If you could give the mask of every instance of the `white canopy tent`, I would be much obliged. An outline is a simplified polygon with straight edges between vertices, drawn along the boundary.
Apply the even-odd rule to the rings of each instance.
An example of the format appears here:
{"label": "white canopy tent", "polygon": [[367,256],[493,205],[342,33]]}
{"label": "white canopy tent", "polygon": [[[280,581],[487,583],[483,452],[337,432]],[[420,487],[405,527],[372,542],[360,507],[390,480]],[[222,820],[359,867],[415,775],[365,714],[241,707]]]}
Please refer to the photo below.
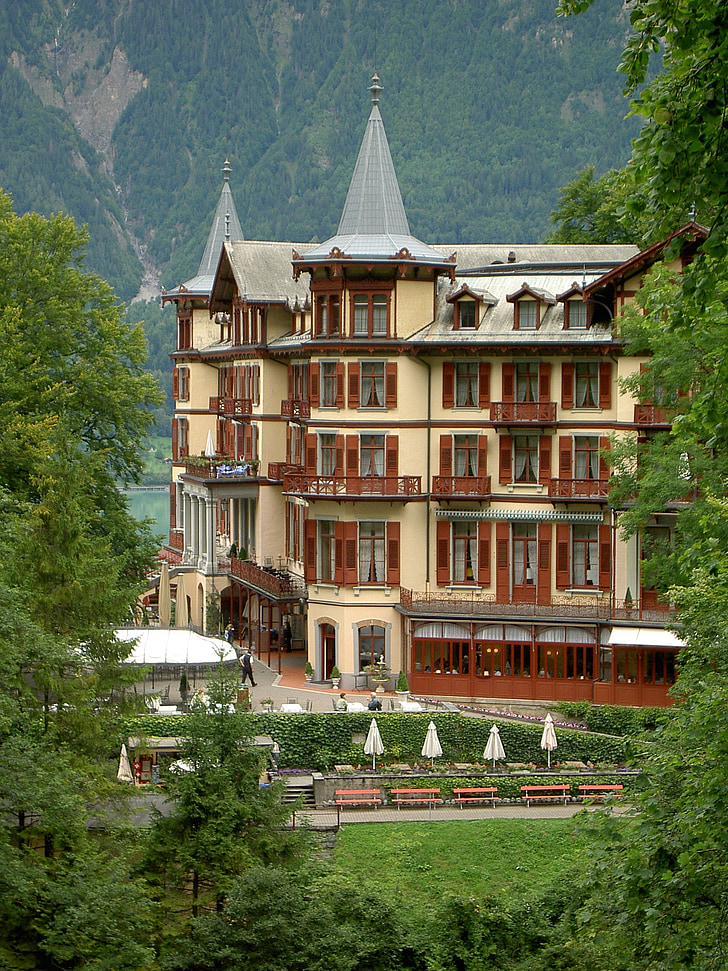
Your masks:
{"label": "white canopy tent", "polygon": [[672,632],[661,628],[631,627],[614,627],[609,633],[608,646],[623,646],[657,648],[677,648],[686,647],[685,642],[681,640]]}
{"label": "white canopy tent", "polygon": [[182,629],[133,628],[119,630],[115,632],[118,639],[126,642],[135,641],[125,663],[141,665],[178,665],[182,664],[201,665],[219,663],[221,650],[225,661],[235,661],[237,656],[232,646],[223,639],[203,636],[190,629]]}

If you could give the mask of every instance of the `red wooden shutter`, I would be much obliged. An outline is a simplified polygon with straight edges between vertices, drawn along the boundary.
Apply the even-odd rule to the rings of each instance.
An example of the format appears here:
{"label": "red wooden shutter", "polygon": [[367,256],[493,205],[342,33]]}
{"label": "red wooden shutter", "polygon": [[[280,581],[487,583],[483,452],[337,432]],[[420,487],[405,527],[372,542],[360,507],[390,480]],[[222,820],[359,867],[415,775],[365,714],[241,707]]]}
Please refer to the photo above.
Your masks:
{"label": "red wooden shutter", "polygon": [[607,525],[599,525],[599,587],[603,590],[609,590],[611,586],[611,544],[610,527]]}
{"label": "red wooden shutter", "polygon": [[387,522],[386,530],[387,544],[387,583],[392,586],[397,586],[400,582],[400,523],[396,521]]}
{"label": "red wooden shutter", "polygon": [[454,408],[454,364],[451,362],[445,362],[443,365],[443,408]]}
{"label": "red wooden shutter", "polygon": [[571,436],[559,436],[559,478],[566,479],[572,479],[572,440]]}
{"label": "red wooden shutter", "polygon": [[612,366],[610,362],[602,362],[599,366],[599,407],[603,409],[609,409],[611,406],[612,395],[611,391],[612,375]]}
{"label": "red wooden shutter", "polygon": [[385,406],[389,409],[397,408],[397,362],[387,362],[385,366]]}
{"label": "red wooden shutter", "polygon": [[559,589],[566,589],[571,585],[570,574],[570,558],[571,536],[571,527],[567,524],[557,524],[556,529],[556,587]]}
{"label": "red wooden shutter", "polygon": [[317,525],[317,520],[305,520],[304,529],[305,555],[304,565],[305,577],[306,582],[312,583],[316,581]]}
{"label": "red wooden shutter", "polygon": [[176,528],[177,524],[176,517],[176,487],[175,483],[170,483],[169,492],[170,525],[170,528]]}
{"label": "red wooden shutter", "polygon": [[490,586],[490,555],[491,533],[491,522],[481,520],[478,524],[478,584],[482,586]]}
{"label": "red wooden shutter", "polygon": [[478,395],[479,399],[478,403],[480,408],[487,408],[490,404],[490,363],[480,363],[479,368],[479,378]]}
{"label": "red wooden shutter", "polygon": [[440,476],[452,476],[452,436],[448,434],[440,436]]}
{"label": "red wooden shutter", "polygon": [[539,438],[539,483],[549,483],[551,476],[551,436],[544,434]]}
{"label": "red wooden shutter", "polygon": [[398,475],[398,436],[394,435],[387,435],[385,443],[386,476],[390,477]]}
{"label": "red wooden shutter", "polygon": [[437,521],[436,542],[437,547],[436,564],[437,582],[438,586],[445,586],[449,584],[450,580],[450,538],[451,526],[450,522],[443,520]]}
{"label": "red wooden shutter", "polygon": [[481,435],[478,439],[478,476],[485,476],[487,473],[487,462],[488,440],[487,435]]}
{"label": "red wooden shutter", "polygon": [[515,371],[513,363],[503,363],[502,368],[502,400],[505,402],[512,402],[514,399],[514,385]]}
{"label": "red wooden shutter", "polygon": [[510,524],[506,522],[496,522],[496,603],[510,603]]}
{"label": "red wooden shutter", "polygon": [[312,362],[310,368],[310,406],[314,408],[319,408],[319,382],[320,366],[318,362]]}
{"label": "red wooden shutter", "polygon": [[542,605],[548,605],[551,600],[551,553],[550,549],[552,528],[550,523],[538,523],[537,583],[537,602]]}
{"label": "red wooden shutter", "polygon": [[562,391],[561,395],[562,399],[562,408],[571,410],[574,406],[574,364],[565,362],[562,365]]}
{"label": "red wooden shutter", "polygon": [[345,476],[344,465],[344,436],[338,433],[335,437],[335,476]]}
{"label": "red wooden shutter", "polygon": [[346,476],[357,476],[359,471],[359,439],[357,435],[346,435]]}
{"label": "red wooden shutter", "polygon": [[547,362],[542,362],[539,366],[539,402],[546,402],[550,401],[551,387],[551,364]]}
{"label": "red wooden shutter", "polygon": [[305,471],[306,475],[315,475],[317,472],[317,443],[315,434],[307,433],[305,437]]}
{"label": "red wooden shutter", "polygon": [[499,483],[503,484],[512,482],[512,440],[511,436],[501,436],[499,443]]}
{"label": "red wooden shutter", "polygon": [[360,405],[360,366],[358,362],[350,362],[348,366],[348,404],[349,408],[358,408]]}
{"label": "red wooden shutter", "polygon": [[355,586],[358,582],[358,523],[348,521],[343,523],[343,541],[344,551],[343,582],[345,586]]}
{"label": "red wooden shutter", "polygon": [[599,476],[600,480],[604,481],[608,480],[610,473],[610,462],[607,453],[609,452],[610,444],[609,438],[605,436],[599,438],[600,453],[599,470]]}
{"label": "red wooden shutter", "polygon": [[336,367],[336,407],[341,408],[345,407],[345,367],[344,362],[337,362]]}
{"label": "red wooden shutter", "polygon": [[291,447],[291,428],[290,424],[286,424],[286,449],[285,453],[286,457],[286,464],[294,464],[294,459],[292,455]]}
{"label": "red wooden shutter", "polygon": [[179,368],[175,367],[173,371],[173,400],[179,400]]}
{"label": "red wooden shutter", "polygon": [[294,373],[293,366],[289,364],[288,369],[288,390],[287,395],[289,400],[293,400],[294,396]]}
{"label": "red wooden shutter", "polygon": [[179,419],[174,419],[172,423],[172,457],[175,462],[180,458],[178,448],[178,443],[179,439],[178,432],[178,425]]}
{"label": "red wooden shutter", "polygon": [[340,586],[344,584],[344,522],[336,522],[334,528],[334,582]]}

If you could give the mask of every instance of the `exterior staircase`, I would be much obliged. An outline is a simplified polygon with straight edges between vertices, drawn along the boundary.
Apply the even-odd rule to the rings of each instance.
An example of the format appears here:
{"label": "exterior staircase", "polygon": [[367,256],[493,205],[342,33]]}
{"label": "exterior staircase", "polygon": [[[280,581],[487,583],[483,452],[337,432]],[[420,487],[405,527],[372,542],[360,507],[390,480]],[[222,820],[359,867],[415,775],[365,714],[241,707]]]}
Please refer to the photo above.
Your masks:
{"label": "exterior staircase", "polygon": [[292,803],[302,797],[302,805],[307,806],[314,807],[315,803],[313,783],[313,778],[309,775],[299,775],[301,776],[286,777],[286,791],[283,796],[283,803]]}

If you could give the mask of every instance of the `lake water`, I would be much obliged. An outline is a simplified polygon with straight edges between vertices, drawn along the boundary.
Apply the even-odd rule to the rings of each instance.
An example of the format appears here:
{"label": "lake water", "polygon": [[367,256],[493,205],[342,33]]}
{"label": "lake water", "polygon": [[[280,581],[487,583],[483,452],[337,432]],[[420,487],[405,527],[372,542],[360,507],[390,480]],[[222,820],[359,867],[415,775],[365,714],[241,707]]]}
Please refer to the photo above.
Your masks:
{"label": "lake water", "polygon": [[127,491],[131,514],[140,521],[146,518],[153,520],[157,525],[152,527],[153,532],[164,534],[165,541],[169,531],[169,489],[165,486],[163,489],[147,488],[132,489]]}

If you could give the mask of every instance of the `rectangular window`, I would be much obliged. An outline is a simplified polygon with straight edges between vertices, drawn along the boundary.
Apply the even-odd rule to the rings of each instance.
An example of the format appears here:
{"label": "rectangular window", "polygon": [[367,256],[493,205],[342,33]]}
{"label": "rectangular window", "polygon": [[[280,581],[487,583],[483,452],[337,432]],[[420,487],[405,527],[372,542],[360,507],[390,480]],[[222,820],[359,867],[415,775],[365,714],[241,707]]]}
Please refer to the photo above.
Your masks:
{"label": "rectangular window", "polygon": [[594,480],[599,479],[600,467],[599,437],[595,436],[575,436],[574,443],[575,478],[581,480]]}
{"label": "rectangular window", "polygon": [[521,586],[525,584],[535,584],[536,580],[537,530],[536,524],[514,524],[512,528],[513,552],[513,580],[514,586]]}
{"label": "rectangular window", "polygon": [[567,321],[569,329],[586,329],[587,325],[587,305],[584,301],[575,299],[567,301],[567,312],[568,316]]}
{"label": "rectangular window", "polygon": [[325,361],[320,363],[321,383],[321,407],[337,407],[337,363]]}
{"label": "rectangular window", "polygon": [[572,529],[572,583],[575,587],[598,586],[599,582],[598,527],[594,526],[574,525]]}
{"label": "rectangular window", "polygon": [[361,434],[360,439],[360,476],[378,477],[384,475],[385,467],[385,435]]}
{"label": "rectangular window", "polygon": [[525,363],[515,363],[514,375],[515,381],[515,400],[518,402],[539,402],[539,366],[538,362]]}
{"label": "rectangular window", "polygon": [[515,435],[513,439],[514,466],[513,471],[513,481],[521,483],[536,483],[538,479],[538,466],[539,436]]}
{"label": "rectangular window", "polygon": [[538,306],[536,300],[522,300],[517,303],[518,311],[518,329],[525,330],[533,330],[537,329],[538,323]]}
{"label": "rectangular window", "polygon": [[454,475],[461,476],[476,477],[478,474],[478,435],[454,435]]}
{"label": "rectangular window", "polygon": [[389,295],[385,293],[355,293],[352,299],[352,335],[356,337],[387,337],[389,330],[388,322],[389,316]]}
{"label": "rectangular window", "polygon": [[360,366],[360,379],[361,383],[360,398],[360,406],[383,408],[385,404],[385,362],[363,362]]}
{"label": "rectangular window", "polygon": [[459,328],[475,328],[477,325],[477,316],[476,312],[477,306],[476,302],[472,300],[462,300],[457,303],[458,311],[458,324]]}
{"label": "rectangular window", "polygon": [[386,580],[385,541],[385,522],[359,522],[358,584],[384,584]]}
{"label": "rectangular window", "polygon": [[185,315],[178,318],[177,350],[192,348],[192,319],[190,315]]}
{"label": "rectangular window", "polygon": [[479,368],[478,363],[466,363],[460,362],[455,364],[455,406],[460,407],[477,407],[479,402],[478,390],[479,386]]}
{"label": "rectangular window", "polygon": [[340,294],[319,294],[316,298],[315,309],[314,332],[316,336],[336,336],[340,334]]}
{"label": "rectangular window", "polygon": [[304,402],[308,401],[308,381],[309,367],[308,363],[294,363],[291,367],[292,396],[294,400]]}
{"label": "rectangular window", "polygon": [[319,541],[319,566],[318,577],[321,581],[328,582],[333,582],[335,575],[335,529],[336,523],[333,521],[318,521]]}
{"label": "rectangular window", "polygon": [[178,369],[178,375],[177,398],[181,401],[189,401],[189,367],[185,366],[180,366]]}
{"label": "rectangular window", "polygon": [[574,366],[575,395],[574,404],[576,408],[599,408],[599,362],[577,362]]}
{"label": "rectangular window", "polygon": [[320,474],[326,476],[332,476],[335,474],[336,462],[336,434],[325,433],[319,435],[319,441],[320,455],[319,464]]}
{"label": "rectangular window", "polygon": [[453,554],[453,582],[458,583],[474,583],[478,574],[477,562],[478,548],[477,522],[454,522],[452,528]]}

